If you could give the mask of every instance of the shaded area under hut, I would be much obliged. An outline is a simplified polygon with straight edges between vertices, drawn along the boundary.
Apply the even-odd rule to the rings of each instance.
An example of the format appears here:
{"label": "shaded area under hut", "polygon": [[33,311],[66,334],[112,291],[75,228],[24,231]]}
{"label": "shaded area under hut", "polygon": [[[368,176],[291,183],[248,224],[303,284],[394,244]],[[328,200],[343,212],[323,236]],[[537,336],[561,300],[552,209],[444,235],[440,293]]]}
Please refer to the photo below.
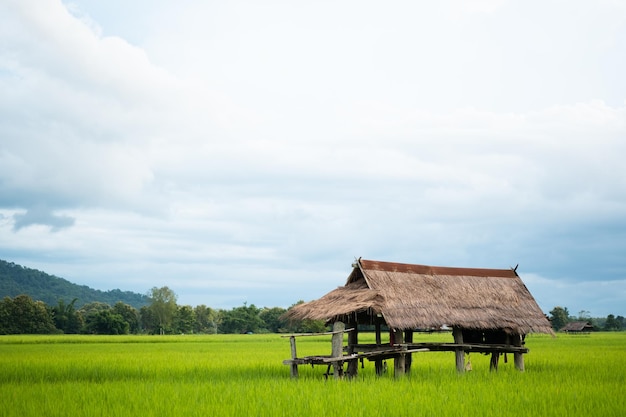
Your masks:
{"label": "shaded area under hut", "polygon": [[[529,351],[524,345],[525,336],[530,333],[554,334],[550,323],[514,269],[486,269],[442,267],[363,260],[359,258],[354,264],[346,284],[313,301],[295,306],[285,314],[284,318],[292,320],[325,320],[333,325],[331,354],[298,358],[296,351],[296,335],[291,335],[292,358],[283,362],[291,367],[292,376],[298,377],[297,365],[319,365],[334,366],[334,377],[353,376],[357,374],[359,360],[367,359],[375,363],[377,374],[383,373],[383,360],[394,358],[394,372],[397,377],[411,370],[412,353],[428,351],[455,351],[457,371],[465,371],[465,352],[491,353],[491,370],[497,370],[500,354],[513,353],[516,369],[524,370],[523,354]],[[414,340],[414,331],[447,328],[452,328],[453,343],[420,343]],[[375,327],[376,344],[359,344],[359,328]],[[381,343],[381,329],[389,329],[389,343]],[[343,347],[343,333],[348,332],[348,345]]]}

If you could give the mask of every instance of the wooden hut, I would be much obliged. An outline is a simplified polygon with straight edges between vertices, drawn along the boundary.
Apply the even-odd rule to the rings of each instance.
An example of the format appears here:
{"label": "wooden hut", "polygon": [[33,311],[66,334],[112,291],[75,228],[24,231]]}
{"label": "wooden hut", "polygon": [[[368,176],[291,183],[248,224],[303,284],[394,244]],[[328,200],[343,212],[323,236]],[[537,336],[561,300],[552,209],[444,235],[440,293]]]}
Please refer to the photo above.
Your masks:
{"label": "wooden hut", "polygon": [[[455,351],[457,369],[462,372],[465,367],[465,352],[492,353],[491,368],[497,369],[499,357],[504,353],[514,353],[516,368],[524,370],[523,354],[529,351],[524,346],[525,335],[532,332],[553,334],[550,323],[514,269],[485,269],[442,267],[385,262],[357,259],[345,285],[334,290],[316,300],[293,307],[284,316],[289,319],[299,320],[303,319],[326,320],[330,323],[340,323],[350,329],[345,356],[335,349],[330,358],[317,357],[297,358],[295,354],[295,339],[292,338],[292,358],[283,363],[292,365],[292,374],[299,364],[333,363],[340,374],[343,368],[338,367],[339,361],[348,362],[348,375],[356,375],[356,360],[365,358],[376,362],[377,373],[382,370],[382,360],[393,358],[396,375],[402,374],[410,369],[411,353],[426,351]],[[440,329],[445,326],[452,329],[454,343],[419,343],[413,340],[414,330]],[[365,324],[376,329],[376,345],[366,345],[358,343],[358,332]],[[381,343],[381,328],[388,328],[390,333],[389,343]]]}
{"label": "wooden hut", "polygon": [[574,322],[570,322],[560,329],[558,330],[567,333],[588,333],[593,331],[593,325],[587,321],[576,321]]}

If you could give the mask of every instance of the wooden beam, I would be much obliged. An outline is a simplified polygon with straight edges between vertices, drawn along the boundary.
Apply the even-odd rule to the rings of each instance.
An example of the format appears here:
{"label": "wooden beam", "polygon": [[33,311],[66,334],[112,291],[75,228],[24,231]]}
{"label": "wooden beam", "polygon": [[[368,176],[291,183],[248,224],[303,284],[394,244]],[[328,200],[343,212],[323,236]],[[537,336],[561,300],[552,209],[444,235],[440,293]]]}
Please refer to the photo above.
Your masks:
{"label": "wooden beam", "polygon": [[[281,335],[281,338],[299,337],[314,336],[332,335],[338,333],[338,332],[334,331],[330,331],[332,332],[309,333],[300,333],[285,335]],[[348,328],[350,329],[345,329],[341,331],[340,332],[343,333],[350,332],[356,330],[353,328]]]}

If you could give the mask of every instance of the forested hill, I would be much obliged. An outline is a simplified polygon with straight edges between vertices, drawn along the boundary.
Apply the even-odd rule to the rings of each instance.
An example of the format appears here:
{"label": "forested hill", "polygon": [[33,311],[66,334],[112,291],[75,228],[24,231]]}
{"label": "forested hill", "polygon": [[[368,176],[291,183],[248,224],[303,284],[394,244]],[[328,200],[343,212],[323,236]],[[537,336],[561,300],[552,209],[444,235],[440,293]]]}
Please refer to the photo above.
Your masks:
{"label": "forested hill", "polygon": [[34,300],[40,300],[51,306],[57,305],[59,300],[62,299],[69,304],[73,299],[77,298],[75,305],[78,309],[82,305],[92,302],[101,302],[113,305],[119,300],[138,309],[149,303],[148,297],[141,294],[117,289],[106,291],[93,289],[87,286],[74,284],[62,278],[50,275],[38,270],[27,268],[12,262],[0,260],[0,300],[6,296],[13,297],[23,294],[30,296]]}

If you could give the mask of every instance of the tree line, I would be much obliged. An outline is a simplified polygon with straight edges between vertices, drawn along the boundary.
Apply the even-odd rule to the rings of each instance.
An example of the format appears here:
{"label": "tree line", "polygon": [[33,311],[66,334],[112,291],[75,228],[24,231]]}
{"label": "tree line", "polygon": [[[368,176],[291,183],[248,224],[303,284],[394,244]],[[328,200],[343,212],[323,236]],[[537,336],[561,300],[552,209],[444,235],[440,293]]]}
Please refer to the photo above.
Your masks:
{"label": "tree line", "polygon": [[578,316],[571,315],[567,307],[556,306],[548,313],[550,314],[549,319],[554,330],[557,331],[565,327],[568,323],[580,321],[589,323],[595,330],[614,331],[626,330],[626,319],[620,315],[616,316],[610,313],[606,318],[591,318],[589,311],[583,310],[578,313]]}
{"label": "tree line", "polygon": [[[77,297],[68,302],[60,298],[56,305],[51,306],[41,301],[36,301],[27,295],[19,295],[13,298],[7,296],[0,300],[0,334],[53,334],[57,333],[74,334],[204,334],[227,333],[303,333],[325,331],[326,327],[323,321],[306,320],[298,322],[289,322],[281,318],[288,310],[280,307],[261,308],[245,303],[241,306],[230,309],[214,309],[205,305],[192,306],[186,305],[178,305],[176,293],[167,287],[154,287],[148,293],[149,304],[138,309],[121,301],[117,302],[112,306],[103,302],[90,302],[76,309]],[[624,317],[610,314],[605,318],[591,318],[588,311],[581,311],[577,316],[571,315],[566,307],[557,306],[551,310],[549,318],[556,332],[572,321],[584,321],[590,323],[596,330],[617,331],[626,329],[626,321]]]}
{"label": "tree line", "polygon": [[49,305],[41,301],[36,301],[27,295],[19,295],[13,298],[7,296],[0,300],[0,334],[53,334],[57,333],[74,334],[195,334],[234,333],[279,333],[320,332],[326,329],[325,323],[321,321],[306,320],[299,322],[287,322],[280,317],[289,310],[279,307],[261,308],[245,303],[241,306],[230,309],[214,309],[205,305],[192,306],[186,305],[178,305],[176,293],[167,287],[154,287],[148,293],[150,304],[137,309],[121,301],[111,305],[101,302],[90,302],[76,309],[77,297],[70,301],[59,299],[56,305]]}

